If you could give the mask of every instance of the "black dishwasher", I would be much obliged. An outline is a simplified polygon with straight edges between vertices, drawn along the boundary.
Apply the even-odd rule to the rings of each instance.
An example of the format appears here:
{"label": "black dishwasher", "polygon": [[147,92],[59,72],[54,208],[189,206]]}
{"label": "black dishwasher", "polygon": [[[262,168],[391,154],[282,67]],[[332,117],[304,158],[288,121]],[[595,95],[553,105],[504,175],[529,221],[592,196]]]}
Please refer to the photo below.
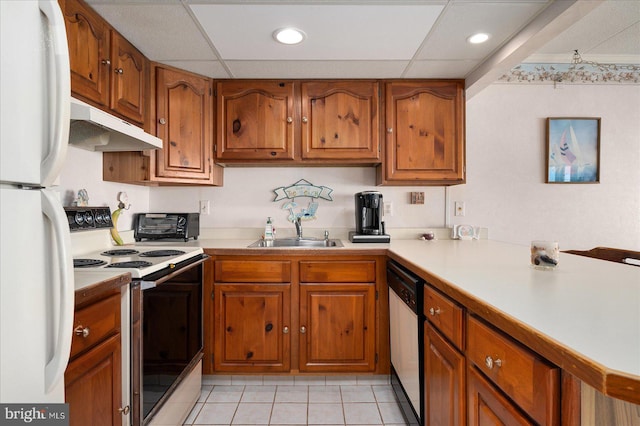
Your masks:
{"label": "black dishwasher", "polygon": [[423,398],[424,388],[423,382],[424,372],[423,358],[424,354],[423,334],[424,326],[424,317],[422,313],[424,281],[394,261],[387,261],[387,281],[389,289],[389,311],[391,374],[391,383],[406,420],[411,425],[422,425],[424,416]]}

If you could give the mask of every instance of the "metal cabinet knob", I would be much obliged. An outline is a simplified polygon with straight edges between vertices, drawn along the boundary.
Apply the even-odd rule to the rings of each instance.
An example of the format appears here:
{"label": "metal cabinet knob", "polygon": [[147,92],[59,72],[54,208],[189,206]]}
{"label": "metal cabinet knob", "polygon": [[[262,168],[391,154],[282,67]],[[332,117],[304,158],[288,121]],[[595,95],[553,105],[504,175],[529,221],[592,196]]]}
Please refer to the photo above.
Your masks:
{"label": "metal cabinet knob", "polygon": [[433,307],[429,309],[429,314],[433,316],[440,314],[441,311],[439,307],[438,307],[434,309]]}
{"label": "metal cabinet knob", "polygon": [[498,358],[497,358],[494,360],[491,356],[487,356],[485,359],[485,364],[489,369],[493,369],[494,364],[497,368],[498,368],[502,366],[502,360]]}
{"label": "metal cabinet knob", "polygon": [[117,68],[113,71],[117,74],[123,74],[123,69],[121,68]]}
{"label": "metal cabinet knob", "polygon": [[391,128],[387,128],[387,133],[392,133],[393,131],[393,129]]}
{"label": "metal cabinet knob", "polygon": [[308,121],[308,118],[305,116],[302,117],[302,122],[305,123],[309,122]]}
{"label": "metal cabinet knob", "polygon": [[128,415],[130,411],[130,409],[129,405],[128,405],[123,408],[118,408],[118,410],[121,414],[126,415]]}
{"label": "metal cabinet knob", "polygon": [[109,65],[111,64],[110,60],[106,59],[102,59],[104,60],[101,60],[101,63],[104,65]]}
{"label": "metal cabinet knob", "polygon": [[166,120],[164,118],[160,118],[159,121],[159,123],[163,125],[166,124]]}
{"label": "metal cabinet knob", "polygon": [[81,324],[74,329],[74,333],[78,336],[81,336],[85,338],[89,336],[90,332],[90,329],[87,327],[83,327]]}
{"label": "metal cabinet knob", "polygon": [[305,326],[301,326],[300,331],[301,334],[306,334],[306,328]]}
{"label": "metal cabinet knob", "polygon": [[289,328],[288,326],[284,326],[283,329],[283,334],[288,334],[289,332]]}
{"label": "metal cabinet knob", "polygon": [[286,121],[288,122],[286,123],[291,123],[293,122],[293,118],[291,117],[287,117]]}

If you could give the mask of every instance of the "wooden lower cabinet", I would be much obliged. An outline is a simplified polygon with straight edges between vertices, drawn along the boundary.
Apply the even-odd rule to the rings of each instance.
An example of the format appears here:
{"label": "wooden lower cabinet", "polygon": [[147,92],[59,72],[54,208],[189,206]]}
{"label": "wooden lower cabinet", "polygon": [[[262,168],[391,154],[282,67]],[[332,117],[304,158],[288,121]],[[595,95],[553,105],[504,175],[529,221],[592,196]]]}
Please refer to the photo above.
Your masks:
{"label": "wooden lower cabinet", "polygon": [[379,285],[383,285],[384,264],[382,256],[286,256],[232,255],[220,256],[210,253],[214,257],[212,270],[205,274],[210,282],[205,282],[205,294],[210,293],[211,297],[205,298],[204,311],[205,355],[204,374],[221,373],[349,373],[362,372],[388,374],[388,344],[384,344],[388,335],[387,311],[379,307],[387,304],[386,296],[378,299]]}
{"label": "wooden lower cabinet", "polygon": [[[95,426],[119,426],[123,424],[123,417],[129,410],[122,408],[123,395],[122,382],[122,352],[120,328],[121,324],[121,294],[119,287],[76,308],[74,316],[74,329],[69,363],[65,372],[65,402],[69,404],[69,425],[74,426],[97,425]],[[76,295],[76,304],[80,298]]]}
{"label": "wooden lower cabinet", "polygon": [[468,400],[468,426],[475,426],[516,425],[535,425],[520,412],[518,408],[514,405],[488,382],[474,367],[470,367],[467,374]]}
{"label": "wooden lower cabinet", "polygon": [[214,289],[215,311],[215,325],[216,343],[214,351],[214,367],[216,371],[237,372],[285,372],[290,370],[290,319],[291,293],[290,284],[216,284]]}
{"label": "wooden lower cabinet", "polygon": [[66,400],[69,404],[70,426],[117,426],[122,424],[122,417],[118,410],[120,406],[122,396],[121,375],[121,349],[120,334],[118,333],[84,354],[69,363],[65,375],[65,386]]}
{"label": "wooden lower cabinet", "polygon": [[346,372],[371,371],[375,369],[375,283],[353,284],[305,284],[300,284],[300,371],[341,371]]}
{"label": "wooden lower cabinet", "polygon": [[424,365],[425,369],[425,378],[424,382],[425,392],[425,417],[424,422],[425,426],[460,426],[466,424],[465,383],[465,357],[453,346],[429,323],[425,323],[424,337],[425,345]]}

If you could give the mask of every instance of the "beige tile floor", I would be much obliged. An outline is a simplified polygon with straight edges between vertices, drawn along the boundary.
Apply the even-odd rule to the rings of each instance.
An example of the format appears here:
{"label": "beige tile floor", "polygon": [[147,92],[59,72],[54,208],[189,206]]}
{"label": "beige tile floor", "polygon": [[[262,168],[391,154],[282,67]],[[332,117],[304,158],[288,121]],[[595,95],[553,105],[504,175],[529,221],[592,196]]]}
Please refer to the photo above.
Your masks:
{"label": "beige tile floor", "polygon": [[402,425],[406,424],[386,376],[322,376],[310,377],[288,376],[204,376],[201,397],[183,425],[361,425]]}

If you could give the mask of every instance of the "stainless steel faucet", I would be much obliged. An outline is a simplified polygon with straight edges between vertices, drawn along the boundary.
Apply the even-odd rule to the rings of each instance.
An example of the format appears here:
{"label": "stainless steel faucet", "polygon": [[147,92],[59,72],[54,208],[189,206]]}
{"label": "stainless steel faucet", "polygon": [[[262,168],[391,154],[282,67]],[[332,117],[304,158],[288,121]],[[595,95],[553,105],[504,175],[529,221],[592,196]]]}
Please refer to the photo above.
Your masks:
{"label": "stainless steel faucet", "polygon": [[301,217],[297,217],[294,221],[294,224],[296,228],[297,239],[301,239],[303,238],[303,234],[301,221]]}

